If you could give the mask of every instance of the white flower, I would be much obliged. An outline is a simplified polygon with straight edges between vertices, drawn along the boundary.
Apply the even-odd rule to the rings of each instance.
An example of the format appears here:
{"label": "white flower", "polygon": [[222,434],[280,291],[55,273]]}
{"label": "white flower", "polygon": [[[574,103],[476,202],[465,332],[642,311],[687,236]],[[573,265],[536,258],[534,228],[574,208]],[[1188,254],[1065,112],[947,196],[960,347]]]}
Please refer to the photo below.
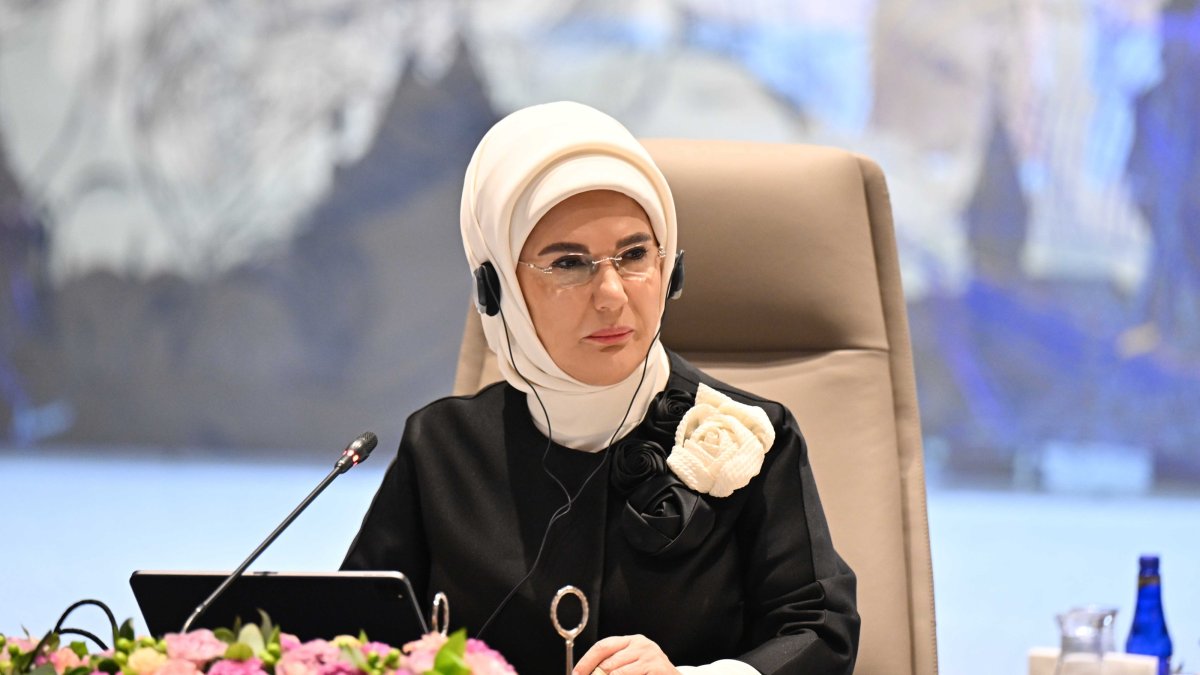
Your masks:
{"label": "white flower", "polygon": [[124,672],[133,675],[151,675],[160,669],[168,660],[167,656],[150,647],[140,647],[130,654],[124,668]]}
{"label": "white flower", "polygon": [[691,489],[718,497],[725,497],[747,484],[760,471],[764,456],[774,443],[775,432],[765,411],[758,407],[740,403],[704,384],[699,384],[694,405],[682,418],[676,431],[675,444],[667,462],[672,471]]}

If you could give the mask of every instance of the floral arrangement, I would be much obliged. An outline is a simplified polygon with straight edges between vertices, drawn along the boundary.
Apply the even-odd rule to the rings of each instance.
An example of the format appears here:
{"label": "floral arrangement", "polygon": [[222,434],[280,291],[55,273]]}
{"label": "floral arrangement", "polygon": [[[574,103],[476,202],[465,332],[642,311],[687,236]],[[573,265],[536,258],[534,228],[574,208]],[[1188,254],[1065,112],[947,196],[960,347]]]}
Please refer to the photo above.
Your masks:
{"label": "floral arrangement", "polygon": [[[159,640],[151,637],[135,638],[130,620],[117,629],[114,622],[114,648],[108,648],[86,631],[56,628],[41,639],[0,635],[0,675],[497,675],[516,674],[512,666],[499,654],[480,641],[467,638],[463,629],[448,636],[434,631],[399,648],[367,640],[365,634],[304,642],[280,630],[264,614],[260,625],[250,624],[215,630],[201,629],[181,634],[168,634]],[[85,635],[102,646],[101,651],[91,652],[85,642],[73,641],[64,645],[61,636],[71,633]]]}
{"label": "floral arrangement", "polygon": [[749,483],[760,471],[765,456],[775,441],[775,431],[764,409],[741,403],[701,382],[695,395],[682,390],[668,389],[656,396],[638,430],[615,446],[610,481],[615,490],[627,499],[621,518],[622,533],[633,548],[649,555],[667,557],[694,550],[712,530],[717,516],[702,494],[724,499]]}

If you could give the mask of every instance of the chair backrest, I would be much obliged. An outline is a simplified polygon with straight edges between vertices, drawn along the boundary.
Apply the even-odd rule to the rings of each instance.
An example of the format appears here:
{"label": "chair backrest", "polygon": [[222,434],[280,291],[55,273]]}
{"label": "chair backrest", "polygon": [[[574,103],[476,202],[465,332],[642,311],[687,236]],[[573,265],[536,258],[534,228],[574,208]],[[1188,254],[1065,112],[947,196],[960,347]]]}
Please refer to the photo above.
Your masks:
{"label": "chair backrest", "polygon": [[[911,348],[888,193],[883,174],[874,161],[842,150],[816,146],[685,140],[651,140],[644,143],[667,177],[677,203],[680,245],[686,250],[687,278],[683,297],[668,306],[663,342],[718,379],[789,406],[809,442],[811,460],[836,547],[857,573],[862,635],[857,671],[858,675],[933,675],[937,669],[935,621],[921,441]],[[487,349],[477,312],[469,309],[455,385],[455,393],[469,393],[500,378],[493,355]]]}

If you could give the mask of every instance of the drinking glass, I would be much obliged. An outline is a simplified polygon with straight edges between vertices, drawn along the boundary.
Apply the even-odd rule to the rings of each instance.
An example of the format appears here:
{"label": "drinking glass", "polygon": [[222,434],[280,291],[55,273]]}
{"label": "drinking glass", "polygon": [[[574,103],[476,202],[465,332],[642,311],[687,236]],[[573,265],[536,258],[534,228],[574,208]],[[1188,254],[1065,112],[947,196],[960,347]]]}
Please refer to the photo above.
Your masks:
{"label": "drinking glass", "polygon": [[1117,612],[1115,608],[1090,605],[1082,607],[1077,607],[1057,616],[1061,637],[1060,653],[1055,666],[1055,675],[1103,675],[1104,653],[1114,650],[1113,623]]}

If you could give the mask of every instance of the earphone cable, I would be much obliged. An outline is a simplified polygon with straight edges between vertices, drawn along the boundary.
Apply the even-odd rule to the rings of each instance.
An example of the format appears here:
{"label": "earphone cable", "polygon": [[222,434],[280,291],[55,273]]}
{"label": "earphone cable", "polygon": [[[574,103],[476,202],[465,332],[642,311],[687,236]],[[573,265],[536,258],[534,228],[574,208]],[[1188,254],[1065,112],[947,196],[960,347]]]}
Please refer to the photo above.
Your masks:
{"label": "earphone cable", "polygon": [[[555,522],[569,511],[573,500],[568,488],[548,469],[547,460],[552,444],[552,427],[547,409],[536,389],[518,368],[513,354],[511,333],[503,310],[499,307],[499,314],[504,328],[505,340],[510,362],[514,370],[534,395],[540,406],[547,426],[547,442],[542,455],[541,465],[543,470],[560,489],[568,501],[552,513],[544,530],[543,535],[533,562],[525,575],[514,585],[484,622],[476,633],[476,639],[482,639],[486,630],[519,589],[530,579],[536,570],[545,549],[552,528]],[[486,281],[494,298],[499,298],[499,291],[490,285],[492,280],[489,276]]]}
{"label": "earphone cable", "polygon": [[[482,640],[485,631],[522,586],[533,576],[541,560],[554,524],[569,514],[575,502],[598,473],[608,465],[612,443],[616,440],[630,413],[645,380],[650,356],[661,335],[668,304],[665,297],[657,330],[643,358],[643,365],[637,386],[621,419],[603,450],[605,453],[601,461],[587,476],[573,495],[547,465],[548,455],[553,444],[551,423],[548,411],[536,388],[517,367],[513,353],[510,332],[502,307],[498,308],[504,331],[509,360],[514,370],[534,395],[540,406],[547,426],[547,443],[542,456],[542,469],[563,492],[567,501],[552,513],[545,528],[537,551],[528,571],[509,591],[477,631],[476,638]],[[494,298],[499,298],[499,293],[491,284],[491,277],[486,282]]]}

